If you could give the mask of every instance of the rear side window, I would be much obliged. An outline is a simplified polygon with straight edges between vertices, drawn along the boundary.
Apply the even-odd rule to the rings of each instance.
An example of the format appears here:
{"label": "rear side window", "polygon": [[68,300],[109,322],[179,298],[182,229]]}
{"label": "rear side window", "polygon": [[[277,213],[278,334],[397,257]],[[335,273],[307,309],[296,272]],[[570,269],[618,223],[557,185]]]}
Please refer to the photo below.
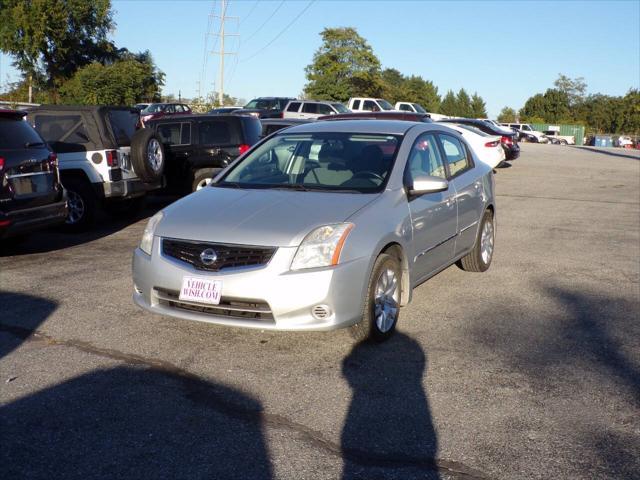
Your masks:
{"label": "rear side window", "polygon": [[445,155],[446,160],[449,166],[450,175],[454,177],[459,174],[470,168],[470,163],[466,149],[458,139],[449,135],[441,134],[440,137],[441,142]]}
{"label": "rear side window", "polygon": [[303,106],[302,112],[305,113],[309,113],[314,114],[318,113],[318,104],[314,103],[304,103]]}
{"label": "rear side window", "polygon": [[108,112],[108,118],[118,146],[131,146],[131,139],[136,130],[136,126],[139,119],[138,114],[127,110],[113,110]]}
{"label": "rear side window", "polygon": [[163,123],[158,126],[156,131],[162,143],[167,144],[179,144],[181,141],[181,123]]}
{"label": "rear side window", "polygon": [[355,100],[353,103],[353,107],[351,107],[355,110],[358,110],[360,107],[361,100]]}
{"label": "rear side window", "polygon": [[199,123],[199,142],[203,145],[224,145],[232,143],[230,126],[227,122],[219,121],[203,121]]}
{"label": "rear side window", "polygon": [[290,112],[297,112],[300,106],[300,102],[291,102],[287,108],[287,111]]}
{"label": "rear side window", "polygon": [[26,144],[37,144],[42,143],[42,140],[35,130],[26,122],[21,119],[12,119],[0,117],[0,149],[21,149],[26,148]]}
{"label": "rear side window", "polygon": [[87,150],[86,144],[92,143],[81,115],[35,115],[35,128],[45,140],[50,144],[54,151],[59,153],[78,152],[82,152]]}

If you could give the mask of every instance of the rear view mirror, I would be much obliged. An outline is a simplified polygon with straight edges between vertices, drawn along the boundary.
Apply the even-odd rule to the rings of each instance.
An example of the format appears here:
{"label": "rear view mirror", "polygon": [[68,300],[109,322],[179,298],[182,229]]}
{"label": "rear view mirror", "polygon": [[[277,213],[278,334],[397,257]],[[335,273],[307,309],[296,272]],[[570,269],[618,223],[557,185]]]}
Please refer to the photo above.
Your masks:
{"label": "rear view mirror", "polygon": [[409,189],[409,194],[415,196],[430,193],[442,192],[448,190],[448,181],[443,178],[434,176],[420,175],[415,178]]}

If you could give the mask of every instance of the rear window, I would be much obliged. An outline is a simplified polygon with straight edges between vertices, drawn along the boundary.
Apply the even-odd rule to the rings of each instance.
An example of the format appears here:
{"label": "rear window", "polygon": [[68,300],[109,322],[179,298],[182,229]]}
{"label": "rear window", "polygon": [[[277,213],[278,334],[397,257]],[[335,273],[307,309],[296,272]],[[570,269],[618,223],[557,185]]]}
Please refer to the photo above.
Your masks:
{"label": "rear window", "polygon": [[190,144],[190,123],[162,123],[157,126],[156,131],[163,144],[174,145],[181,145]]}
{"label": "rear window", "polygon": [[199,123],[199,140],[201,145],[225,145],[232,144],[232,135],[229,123],[222,121],[203,121]]}
{"label": "rear window", "polygon": [[0,117],[0,149],[19,149],[26,148],[26,144],[33,144],[35,145],[42,144],[42,140],[35,130],[26,122],[21,119],[12,119]]}
{"label": "rear window", "polygon": [[35,115],[35,128],[45,140],[50,144],[54,151],[59,153],[76,152],[82,152],[87,150],[86,144],[90,144],[90,138],[82,116],[75,114],[61,114],[57,115]]}
{"label": "rear window", "polygon": [[259,120],[252,117],[248,117],[241,120],[243,126],[245,137],[244,141],[242,142],[251,145],[257,143],[260,139],[262,132],[262,126]]}
{"label": "rear window", "polygon": [[136,130],[139,118],[138,114],[128,110],[112,110],[108,112],[108,117],[111,128],[118,146],[122,147],[131,145],[131,139]]}

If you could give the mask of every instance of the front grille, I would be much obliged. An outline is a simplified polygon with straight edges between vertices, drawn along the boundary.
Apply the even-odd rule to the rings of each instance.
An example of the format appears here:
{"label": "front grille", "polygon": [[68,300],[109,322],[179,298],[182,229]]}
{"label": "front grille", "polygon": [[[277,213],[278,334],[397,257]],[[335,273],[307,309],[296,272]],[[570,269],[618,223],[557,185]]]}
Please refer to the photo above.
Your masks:
{"label": "front grille", "polygon": [[[164,255],[192,265],[195,269],[206,271],[218,271],[231,268],[266,265],[270,260],[277,249],[273,247],[249,246],[224,244],[167,239],[163,239],[162,248]],[[213,250],[217,258],[214,262],[208,265],[203,262],[200,257],[201,253],[208,249]]]}
{"label": "front grille", "polygon": [[231,319],[258,320],[269,322],[273,322],[274,318],[269,306],[266,302],[258,300],[238,300],[230,298],[222,297],[218,305],[201,304],[192,302],[179,300],[179,292],[167,289],[155,288],[154,291],[160,305],[172,308],[218,316],[219,317],[227,317]]}

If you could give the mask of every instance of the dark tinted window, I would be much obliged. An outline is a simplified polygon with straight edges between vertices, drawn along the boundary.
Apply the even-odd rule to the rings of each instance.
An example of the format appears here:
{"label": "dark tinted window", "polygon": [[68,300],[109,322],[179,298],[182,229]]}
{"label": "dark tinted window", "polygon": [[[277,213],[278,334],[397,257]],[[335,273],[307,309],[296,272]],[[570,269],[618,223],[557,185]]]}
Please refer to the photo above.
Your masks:
{"label": "dark tinted window", "polygon": [[329,115],[333,113],[333,111],[329,105],[325,104],[317,104],[317,113],[324,115]]}
{"label": "dark tinted window", "polygon": [[303,106],[302,112],[305,113],[309,113],[314,114],[318,113],[318,104],[314,103],[304,103]]}
{"label": "dark tinted window", "polygon": [[10,119],[0,117],[0,149],[18,149],[25,148],[27,143],[34,144],[42,143],[42,139],[29,124],[21,119]]}
{"label": "dark tinted window", "polygon": [[157,133],[160,138],[161,142],[167,144],[181,144],[181,123],[163,123],[157,126]]}
{"label": "dark tinted window", "polygon": [[243,143],[247,144],[252,145],[258,142],[261,136],[262,126],[259,120],[252,117],[242,118],[241,123],[243,126],[245,136],[244,140],[242,140],[238,143]]}
{"label": "dark tinted window", "polygon": [[136,130],[136,126],[138,122],[138,114],[127,110],[114,110],[108,112],[108,118],[118,146],[130,146],[132,137]]}
{"label": "dark tinted window", "polygon": [[353,110],[358,110],[360,107],[361,100],[355,100],[353,103],[353,107],[352,105]]}
{"label": "dark tinted window", "polygon": [[199,138],[200,144],[206,145],[210,145],[214,144],[218,145],[223,144],[231,144],[231,131],[227,122],[215,121],[204,121],[199,123]]}
{"label": "dark tinted window", "polygon": [[287,127],[287,125],[284,125],[275,124],[271,125],[266,125],[265,127],[264,136],[269,136],[269,135],[282,129]]}
{"label": "dark tinted window", "polygon": [[55,151],[61,153],[81,151],[86,151],[87,149],[85,145],[91,143],[82,115],[64,114],[58,115],[35,115],[35,128],[40,134],[51,146]]}
{"label": "dark tinted window", "polygon": [[297,112],[300,106],[300,102],[291,102],[287,108],[287,111],[290,112]]}
{"label": "dark tinted window", "polygon": [[379,108],[373,101],[365,100],[362,109],[366,111],[377,111],[381,110]]}
{"label": "dark tinted window", "polygon": [[181,138],[181,144],[186,145],[190,144],[191,142],[191,124],[189,123],[182,123]]}
{"label": "dark tinted window", "polygon": [[407,111],[411,112],[412,111],[411,107],[407,104],[401,104],[399,108],[399,109],[403,111]]}

